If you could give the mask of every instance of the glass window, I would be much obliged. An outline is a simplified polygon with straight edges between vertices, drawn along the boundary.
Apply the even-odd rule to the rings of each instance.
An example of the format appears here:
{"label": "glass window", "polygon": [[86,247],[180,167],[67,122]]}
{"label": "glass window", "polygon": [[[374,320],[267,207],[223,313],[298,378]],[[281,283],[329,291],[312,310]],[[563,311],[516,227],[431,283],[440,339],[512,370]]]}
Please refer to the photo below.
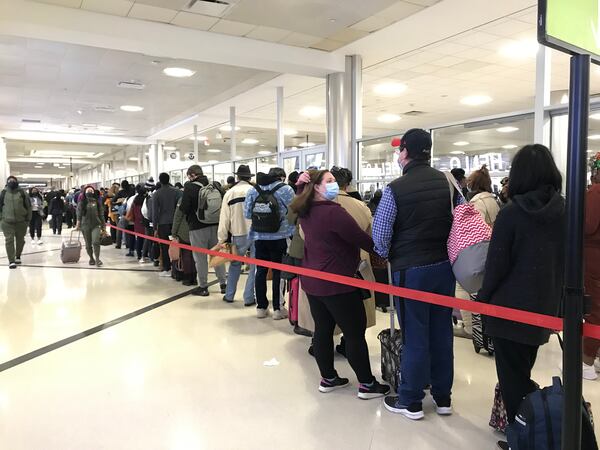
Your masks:
{"label": "glass window", "polygon": [[326,156],[325,152],[319,152],[313,153],[305,154],[305,166],[308,170],[309,167],[315,167],[320,170],[326,169]]}
{"label": "glass window", "polygon": [[257,158],[257,172],[268,173],[271,168],[276,167],[277,167],[277,155],[272,155],[272,156]]}
{"label": "glass window", "polygon": [[177,183],[181,183],[183,184],[182,172],[181,170],[177,170],[175,171],[171,171],[170,174],[170,182],[173,186],[174,185]]}
{"label": "glass window", "polygon": [[283,168],[287,174],[292,172],[301,170],[300,165],[301,153],[295,153],[293,154],[284,156],[282,159],[283,161]]}
{"label": "glass window", "polygon": [[218,182],[224,186],[227,184],[227,178],[233,175],[232,168],[232,163],[224,163],[222,164],[215,164],[213,167],[214,172],[213,176],[213,180]]}
{"label": "glass window", "polygon": [[401,171],[398,165],[398,156],[391,144],[392,137],[385,137],[361,142],[359,145],[359,159],[360,163],[359,174],[359,180],[393,180],[401,175]]}
{"label": "glass window", "polygon": [[534,138],[534,124],[533,115],[510,118],[505,118],[491,121],[472,123],[433,130],[433,152],[432,165],[436,168],[443,171],[449,171],[455,168],[463,168],[468,176],[473,171],[486,165],[491,175],[494,190],[501,190],[500,180],[509,175],[512,160],[517,151],[522,147],[533,142]]}

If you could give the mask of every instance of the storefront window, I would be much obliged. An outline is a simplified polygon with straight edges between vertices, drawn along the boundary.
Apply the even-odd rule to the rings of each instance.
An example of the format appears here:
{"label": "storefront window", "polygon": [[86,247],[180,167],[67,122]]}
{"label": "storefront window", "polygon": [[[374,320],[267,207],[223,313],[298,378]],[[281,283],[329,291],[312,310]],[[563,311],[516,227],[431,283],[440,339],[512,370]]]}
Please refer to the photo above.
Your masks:
{"label": "storefront window", "polygon": [[273,155],[271,156],[261,157],[256,159],[257,165],[257,172],[268,173],[270,169],[277,166],[277,155]]}
{"label": "storefront window", "polygon": [[398,162],[398,155],[394,148],[392,148],[391,143],[392,137],[387,137],[365,141],[359,144],[359,151],[360,171],[359,176],[360,180],[386,180],[390,181],[400,176],[401,172]]}
{"label": "storefront window", "polygon": [[232,163],[226,163],[222,164],[216,164],[213,166],[214,172],[214,181],[221,183],[224,187],[227,183],[227,178],[233,175],[232,167]]}

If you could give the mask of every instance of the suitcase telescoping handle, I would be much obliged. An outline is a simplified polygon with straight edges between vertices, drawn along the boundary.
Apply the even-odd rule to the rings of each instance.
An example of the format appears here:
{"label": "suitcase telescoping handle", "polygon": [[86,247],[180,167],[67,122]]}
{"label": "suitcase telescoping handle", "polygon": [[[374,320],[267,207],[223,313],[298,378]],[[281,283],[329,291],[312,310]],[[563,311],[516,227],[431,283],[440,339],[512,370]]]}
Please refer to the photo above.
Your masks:
{"label": "suitcase telescoping handle", "polygon": [[[395,312],[394,295],[389,293],[390,308],[389,306],[390,320],[390,336],[393,338],[395,331]],[[388,260],[387,264],[388,284],[393,285],[392,271],[390,262]]]}
{"label": "suitcase telescoping handle", "polygon": [[[75,228],[72,228],[70,234],[69,242],[76,242],[73,239],[73,234],[75,230]],[[80,242],[80,238],[81,230],[78,230],[77,235],[77,242]]]}

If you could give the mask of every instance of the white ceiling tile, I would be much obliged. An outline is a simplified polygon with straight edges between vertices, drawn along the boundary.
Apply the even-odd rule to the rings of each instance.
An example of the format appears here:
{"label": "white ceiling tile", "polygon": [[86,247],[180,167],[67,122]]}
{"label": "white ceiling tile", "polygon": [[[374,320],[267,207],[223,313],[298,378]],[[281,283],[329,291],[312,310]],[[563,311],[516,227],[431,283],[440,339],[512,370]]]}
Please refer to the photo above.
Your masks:
{"label": "white ceiling tile", "polygon": [[[199,1],[194,4],[192,8],[188,9],[189,12],[205,15],[216,17],[223,17],[229,10],[233,6],[225,5],[214,3],[210,3]],[[230,1],[230,3],[235,3],[233,2]]]}
{"label": "white ceiling tile", "polygon": [[503,23],[494,26],[486,27],[486,33],[487,33],[504,37],[508,37],[512,38],[517,34],[525,32],[530,32],[535,35],[536,28],[535,23],[531,24],[526,23],[516,20],[508,20]]}
{"label": "white ceiling tile", "polygon": [[397,72],[397,70],[389,66],[382,66],[380,67],[376,67],[368,69],[366,69],[363,73],[363,82],[368,74],[377,78],[387,77]]}
{"label": "white ceiling tile", "polygon": [[246,37],[254,39],[262,40],[272,42],[278,42],[286,37],[291,34],[289,30],[264,26],[258,26],[247,34]]}
{"label": "white ceiling tile", "polygon": [[457,70],[463,72],[471,72],[478,69],[488,66],[488,64],[482,61],[468,60],[453,66],[452,67],[453,70]]}
{"label": "white ceiling tile", "polygon": [[156,7],[137,3],[133,5],[133,6],[129,13],[128,17],[151,21],[169,23],[173,20],[177,13],[177,11],[164,8]]}
{"label": "white ceiling tile", "polygon": [[283,44],[302,47],[309,47],[314,44],[322,40],[322,38],[316,36],[299,33],[293,32],[283,39],[281,42]]}
{"label": "white ceiling tile", "polygon": [[344,43],[331,40],[327,39],[324,39],[317,43],[312,45],[311,48],[328,51],[333,51],[343,46],[345,44]]}
{"label": "white ceiling tile", "polygon": [[231,35],[240,36],[244,36],[254,29],[255,25],[238,22],[222,19],[213,26],[209,31],[216,32]]}
{"label": "white ceiling tile", "polygon": [[176,10],[183,10],[190,2],[190,0],[135,0],[136,3],[141,4],[168,9]]}
{"label": "white ceiling tile", "polygon": [[206,31],[210,29],[220,19],[213,17],[207,16],[185,12],[178,12],[174,19],[173,19],[171,23],[178,26]]}
{"label": "white ceiling tile", "polygon": [[394,4],[390,6],[375,14],[376,16],[385,18],[389,18],[394,21],[398,21],[410,16],[424,9],[424,6],[417,5],[403,1],[399,1]]}
{"label": "white ceiling tile", "polygon": [[490,53],[490,51],[485,49],[477,48],[472,48],[468,50],[463,52],[457,53],[456,56],[459,57],[470,60],[477,60],[486,56]]}
{"label": "white ceiling tile", "polygon": [[51,4],[68,7],[75,8],[80,8],[82,1],[83,0],[37,0],[38,2],[43,3]]}
{"label": "white ceiling tile", "polygon": [[447,67],[455,66],[455,65],[465,61],[461,58],[460,58],[452,56],[444,56],[446,57],[438,58],[436,59],[431,61],[431,64],[438,66]]}
{"label": "white ceiling tile", "polygon": [[83,0],[81,7],[83,9],[112,15],[123,16],[127,16],[127,15],[132,7],[134,1],[124,0]]}
{"label": "white ceiling tile", "polygon": [[432,73],[440,69],[440,67],[428,64],[423,64],[412,68],[411,71],[422,74],[427,74]]}
{"label": "white ceiling tile", "polygon": [[468,46],[479,47],[483,44],[496,41],[498,40],[498,36],[490,33],[478,31],[471,31],[473,32],[464,33],[452,39],[452,42],[459,44]]}
{"label": "white ceiling tile", "polygon": [[363,31],[357,29],[349,28],[345,28],[335,33],[328,38],[335,41],[346,43],[349,43],[364,37],[370,33]]}
{"label": "white ceiling tile", "polygon": [[431,46],[430,49],[435,52],[446,55],[454,55],[460,52],[464,52],[471,47],[451,42],[446,42],[439,45]]}
{"label": "white ceiling tile", "polygon": [[426,6],[432,6],[435,4],[440,2],[442,0],[407,0],[407,2],[419,5]]}
{"label": "white ceiling tile", "polygon": [[363,31],[369,32],[373,32],[388,26],[394,22],[394,20],[390,18],[377,16],[371,16],[352,25],[351,28]]}

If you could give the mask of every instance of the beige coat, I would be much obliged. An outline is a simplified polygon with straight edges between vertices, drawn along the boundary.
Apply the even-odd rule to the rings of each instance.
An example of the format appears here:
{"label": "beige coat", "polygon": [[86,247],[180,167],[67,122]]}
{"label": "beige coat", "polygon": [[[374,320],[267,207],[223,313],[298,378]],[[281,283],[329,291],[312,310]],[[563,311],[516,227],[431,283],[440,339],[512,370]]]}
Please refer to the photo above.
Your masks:
{"label": "beige coat", "polygon": [[493,193],[484,192],[474,196],[471,200],[470,203],[474,205],[474,206],[490,227],[494,227],[493,226],[500,209],[499,205]]}
{"label": "beige coat", "polygon": [[[356,221],[360,228],[370,235],[372,226],[372,217],[371,212],[367,206],[363,202],[349,196],[346,192],[341,191],[336,200]],[[304,291],[300,288],[299,295],[298,314],[299,312],[298,322],[299,326],[308,330],[314,331],[314,321],[311,314],[308,300]],[[367,327],[373,327],[376,323],[375,301],[373,292],[371,292],[371,298],[364,301],[365,309],[367,317]],[[367,263],[361,274],[365,280],[371,281],[375,281],[375,279],[370,262],[369,254],[365,251],[361,249],[361,259]],[[336,326],[336,334],[342,332]]]}

